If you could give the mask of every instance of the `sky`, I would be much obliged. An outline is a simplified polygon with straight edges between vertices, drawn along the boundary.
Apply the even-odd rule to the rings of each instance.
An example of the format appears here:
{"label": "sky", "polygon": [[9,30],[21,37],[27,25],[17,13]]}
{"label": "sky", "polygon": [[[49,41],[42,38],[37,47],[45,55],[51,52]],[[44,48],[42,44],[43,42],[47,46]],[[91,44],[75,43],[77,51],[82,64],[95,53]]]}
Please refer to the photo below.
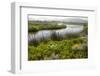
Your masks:
{"label": "sky", "polygon": [[77,18],[85,20],[89,20],[88,19],[87,17],[61,17],[49,16],[44,16],[40,15],[42,16],[34,15],[29,15],[28,18],[29,21],[35,20],[46,21],[50,20],[51,21],[55,20],[60,21],[58,20],[63,20],[71,18]]}

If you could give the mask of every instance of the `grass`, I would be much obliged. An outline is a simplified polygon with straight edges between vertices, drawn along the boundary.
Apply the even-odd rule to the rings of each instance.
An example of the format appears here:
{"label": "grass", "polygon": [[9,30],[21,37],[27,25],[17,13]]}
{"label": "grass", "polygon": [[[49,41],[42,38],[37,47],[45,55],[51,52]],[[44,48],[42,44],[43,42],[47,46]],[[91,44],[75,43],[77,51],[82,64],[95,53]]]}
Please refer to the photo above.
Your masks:
{"label": "grass", "polygon": [[50,30],[59,29],[66,28],[66,25],[62,24],[63,25],[57,25],[59,24],[52,22],[54,23],[50,22],[46,23],[41,22],[43,23],[40,22],[40,23],[29,22],[28,25],[28,31],[31,32],[36,32],[40,30]]}
{"label": "grass", "polygon": [[[42,38],[40,41],[40,42],[35,39],[28,44],[28,59],[29,61],[34,60],[47,60],[62,59],[77,59],[88,58],[88,48],[87,41],[88,29],[88,25],[86,24],[84,25],[84,29],[81,33],[75,34],[69,34],[65,35],[66,38],[63,37],[58,34],[57,35],[54,31],[52,34],[50,39],[46,40]],[[66,25],[62,24],[63,25],[59,25],[55,22],[40,22],[42,21],[38,22],[36,21],[34,22],[29,22],[28,25],[29,25],[28,28],[28,33],[32,33],[42,30],[54,30],[59,29],[66,28]]]}
{"label": "grass", "polygon": [[67,40],[56,41],[50,40],[47,42],[42,42],[37,46],[29,45],[28,48],[28,60],[45,60],[60,59],[71,59],[75,58],[73,59],[82,58],[87,58],[88,57],[87,48],[87,38],[83,37],[85,38],[78,38]]}

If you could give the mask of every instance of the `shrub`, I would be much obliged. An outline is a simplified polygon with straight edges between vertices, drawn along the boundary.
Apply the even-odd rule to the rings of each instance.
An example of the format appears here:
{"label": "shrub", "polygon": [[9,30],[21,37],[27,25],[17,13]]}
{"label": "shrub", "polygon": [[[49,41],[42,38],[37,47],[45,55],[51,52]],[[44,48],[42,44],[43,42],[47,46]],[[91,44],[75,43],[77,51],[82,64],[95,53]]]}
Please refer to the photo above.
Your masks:
{"label": "shrub", "polygon": [[73,59],[80,58],[87,58],[88,56],[88,52],[87,43],[83,41],[87,38],[80,38],[82,37],[68,40],[54,41],[50,40],[46,42],[40,42],[38,46],[28,45],[28,52],[29,60],[45,60],[48,59],[46,60],[57,59],[71,59],[75,58]]}

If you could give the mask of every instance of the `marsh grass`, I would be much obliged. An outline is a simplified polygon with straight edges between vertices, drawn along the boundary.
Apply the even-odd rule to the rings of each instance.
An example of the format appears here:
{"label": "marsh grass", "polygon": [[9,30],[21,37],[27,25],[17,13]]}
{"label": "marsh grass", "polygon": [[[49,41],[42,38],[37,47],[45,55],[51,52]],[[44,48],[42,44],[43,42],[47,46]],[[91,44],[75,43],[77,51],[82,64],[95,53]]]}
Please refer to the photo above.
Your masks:
{"label": "marsh grass", "polygon": [[44,22],[38,23],[33,23],[35,22],[31,23],[29,21],[28,26],[28,32],[36,32],[40,30],[50,30],[59,29],[66,28],[66,25],[65,24],[59,25],[56,23],[48,22],[50,23],[42,23]]}
{"label": "marsh grass", "polygon": [[41,37],[39,40],[35,38],[30,42],[28,44],[28,59],[29,61],[36,60],[48,60],[63,59],[77,59],[88,58],[88,43],[87,45],[88,39],[87,40],[88,31],[88,27],[86,23],[84,26],[84,27],[83,31],[79,33],[67,34],[63,36],[62,36],[58,33],[52,30],[54,30],[64,28],[66,28],[66,25],[63,24],[58,26],[58,24],[54,22],[53,23],[49,22],[29,22],[28,31],[28,33],[32,33],[36,32],[40,30],[51,30],[53,31],[50,38],[48,39],[43,38],[45,37]]}
{"label": "marsh grass", "polygon": [[82,58],[87,58],[88,56],[87,49],[88,51],[87,46],[87,44],[84,40],[83,38],[76,38],[74,39],[67,40],[55,41],[50,40],[46,43],[44,42],[38,43],[40,44],[36,47],[32,46],[34,45],[29,45],[28,48],[28,54],[29,52],[28,56],[29,60],[41,60],[48,59],[46,60],[50,59],[48,60],[57,59],[70,59],[75,58],[73,59]]}

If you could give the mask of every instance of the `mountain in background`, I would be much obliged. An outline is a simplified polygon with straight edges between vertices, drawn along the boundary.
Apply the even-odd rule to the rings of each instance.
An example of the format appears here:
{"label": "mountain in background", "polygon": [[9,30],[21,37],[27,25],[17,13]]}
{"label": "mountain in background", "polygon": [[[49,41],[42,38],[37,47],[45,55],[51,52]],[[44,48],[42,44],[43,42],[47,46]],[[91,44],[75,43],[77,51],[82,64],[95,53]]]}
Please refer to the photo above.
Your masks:
{"label": "mountain in background", "polygon": [[59,22],[68,23],[79,24],[83,24],[88,23],[88,20],[80,18],[65,18],[67,19],[63,19],[59,20],[61,19],[57,20],[58,19],[52,20],[28,20],[31,22]]}
{"label": "mountain in background", "polygon": [[88,23],[88,21],[80,18],[67,18],[69,19],[64,19],[61,21],[68,23],[78,23],[83,24]]}

